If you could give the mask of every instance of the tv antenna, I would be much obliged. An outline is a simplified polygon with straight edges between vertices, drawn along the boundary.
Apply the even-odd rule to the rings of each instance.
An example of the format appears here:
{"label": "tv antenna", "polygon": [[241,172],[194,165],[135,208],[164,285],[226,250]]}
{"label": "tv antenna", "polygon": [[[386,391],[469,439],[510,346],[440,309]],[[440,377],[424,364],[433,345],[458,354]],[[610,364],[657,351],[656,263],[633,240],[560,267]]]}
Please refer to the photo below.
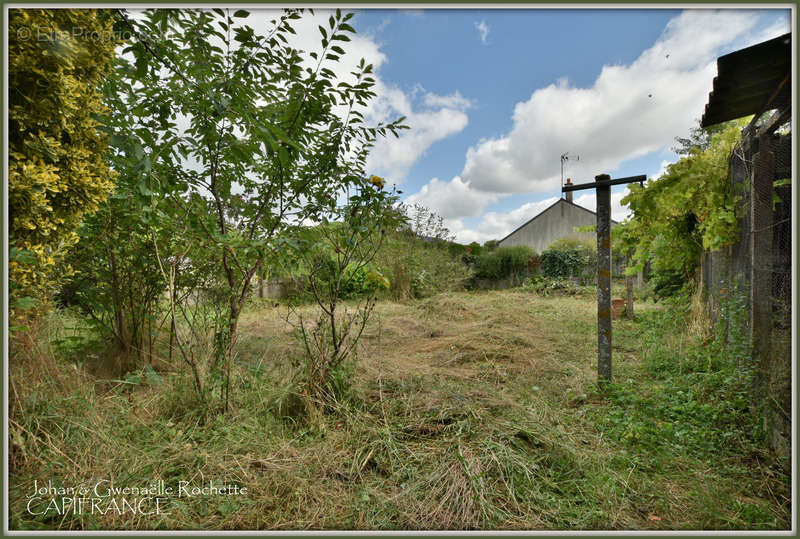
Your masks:
{"label": "tv antenna", "polygon": [[[562,154],[561,154],[560,158],[561,162],[561,186],[563,189],[564,185],[564,172],[565,164],[570,158],[568,154],[570,152],[566,152]],[[574,160],[579,162],[579,156],[575,156]]]}

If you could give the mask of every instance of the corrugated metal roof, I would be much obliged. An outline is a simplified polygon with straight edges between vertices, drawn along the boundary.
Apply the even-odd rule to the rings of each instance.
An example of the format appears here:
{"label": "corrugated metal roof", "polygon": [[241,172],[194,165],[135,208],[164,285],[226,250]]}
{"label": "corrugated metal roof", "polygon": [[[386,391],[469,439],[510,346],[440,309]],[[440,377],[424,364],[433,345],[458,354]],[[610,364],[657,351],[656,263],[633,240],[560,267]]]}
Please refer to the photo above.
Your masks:
{"label": "corrugated metal roof", "polygon": [[791,104],[791,32],[778,37],[732,53],[719,57],[717,61],[718,76],[713,79],[713,90],[710,94],[701,123],[704,127],[773,109],[781,109]]}

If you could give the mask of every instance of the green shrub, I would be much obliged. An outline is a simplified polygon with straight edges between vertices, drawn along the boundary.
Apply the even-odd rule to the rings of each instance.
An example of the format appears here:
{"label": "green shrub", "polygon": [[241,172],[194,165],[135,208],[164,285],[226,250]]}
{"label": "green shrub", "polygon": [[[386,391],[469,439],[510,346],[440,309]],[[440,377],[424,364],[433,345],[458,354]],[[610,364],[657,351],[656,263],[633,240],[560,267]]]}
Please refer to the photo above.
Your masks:
{"label": "green shrub", "polygon": [[656,270],[651,273],[651,282],[654,296],[657,298],[664,298],[676,296],[683,292],[688,282],[682,271],[669,269],[664,269],[660,271]]}
{"label": "green shrub", "polygon": [[462,257],[468,253],[469,246],[453,242],[447,244],[447,249],[451,256],[456,257],[454,258]]}
{"label": "green shrub", "polygon": [[[339,298],[344,299],[353,299],[371,294],[386,287],[384,283],[385,279],[382,273],[374,269],[372,264],[360,267],[354,264],[350,264],[344,270],[339,288]],[[318,262],[317,275],[314,276],[318,289],[328,290],[335,286],[336,272],[336,262],[330,258],[326,258]],[[298,303],[312,302],[313,297],[304,285],[290,295],[295,298],[302,299]],[[298,280],[302,283],[312,279],[310,275],[305,274]]]}
{"label": "green shrub", "polygon": [[554,295],[567,296],[590,296],[595,294],[595,287],[577,285],[573,280],[558,277],[552,278],[539,274],[527,278],[522,285],[523,290],[535,293],[544,296]]}
{"label": "green shrub", "polygon": [[474,267],[477,258],[481,256],[484,252],[485,248],[476,242],[473,242],[466,246],[464,252],[461,257],[462,262],[470,266],[470,267]]}
{"label": "green shrub", "polygon": [[475,262],[475,267],[476,277],[486,279],[502,279],[511,278],[517,276],[527,275],[529,267],[532,261],[538,258],[536,252],[528,246],[514,246],[512,247],[499,247],[492,251],[486,252],[477,258]]}
{"label": "green shrub", "polygon": [[562,239],[554,242],[541,254],[540,261],[542,274],[547,277],[564,279],[573,278],[578,278],[583,282],[590,278],[597,263],[596,248],[590,242],[570,239]]}
{"label": "green shrub", "polygon": [[453,255],[447,245],[439,242],[428,242],[400,232],[394,232],[388,234],[372,265],[389,280],[389,293],[395,299],[423,298],[438,293],[463,289],[472,276],[472,270],[458,257]]}

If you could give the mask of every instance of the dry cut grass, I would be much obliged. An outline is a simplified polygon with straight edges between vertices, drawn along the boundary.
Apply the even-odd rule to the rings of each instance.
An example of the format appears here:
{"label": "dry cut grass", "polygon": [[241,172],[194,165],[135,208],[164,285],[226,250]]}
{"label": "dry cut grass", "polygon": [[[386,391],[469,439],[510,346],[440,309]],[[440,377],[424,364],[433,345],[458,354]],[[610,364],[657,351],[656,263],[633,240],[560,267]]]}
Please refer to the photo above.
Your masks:
{"label": "dry cut grass", "polygon": [[[108,383],[96,392],[96,378],[45,349],[34,354],[57,372],[32,376],[33,363],[18,353],[12,367],[12,463],[10,511],[12,529],[371,529],[375,530],[472,529],[719,529],[789,526],[783,479],[768,476],[769,465],[730,456],[724,465],[692,454],[639,449],[607,434],[598,418],[612,405],[595,390],[595,304],[593,298],[544,297],[513,290],[442,294],[423,300],[403,303],[381,302],[363,337],[351,395],[334,412],[303,417],[292,404],[293,372],[301,351],[283,307],[262,305],[245,312],[241,324],[234,410],[227,416],[201,418],[192,414],[191,385],[180,368],[167,369],[131,384]],[[213,480],[248,488],[247,496],[170,498],[169,514],[155,515],[32,515],[25,507],[33,481],[59,480],[63,485],[79,485],[99,478],[113,479],[116,484],[132,486],[159,479],[173,485],[182,480],[198,485]],[[615,321],[615,372],[619,380],[647,386],[640,365],[642,347],[634,321]],[[638,306],[640,313],[656,308],[651,304]]]}

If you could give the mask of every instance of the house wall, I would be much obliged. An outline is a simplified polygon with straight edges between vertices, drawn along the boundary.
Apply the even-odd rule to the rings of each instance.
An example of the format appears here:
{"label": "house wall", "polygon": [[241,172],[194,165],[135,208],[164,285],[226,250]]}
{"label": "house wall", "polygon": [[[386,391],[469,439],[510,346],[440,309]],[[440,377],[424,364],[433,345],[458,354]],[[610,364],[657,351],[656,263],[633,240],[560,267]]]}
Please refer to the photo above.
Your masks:
{"label": "house wall", "polygon": [[574,238],[596,242],[596,234],[592,232],[575,232],[573,228],[596,224],[596,217],[594,213],[572,204],[566,202],[562,199],[556,204],[500,242],[500,246],[511,246],[526,245],[534,249],[537,253],[541,253],[548,248],[553,241],[563,238]]}

